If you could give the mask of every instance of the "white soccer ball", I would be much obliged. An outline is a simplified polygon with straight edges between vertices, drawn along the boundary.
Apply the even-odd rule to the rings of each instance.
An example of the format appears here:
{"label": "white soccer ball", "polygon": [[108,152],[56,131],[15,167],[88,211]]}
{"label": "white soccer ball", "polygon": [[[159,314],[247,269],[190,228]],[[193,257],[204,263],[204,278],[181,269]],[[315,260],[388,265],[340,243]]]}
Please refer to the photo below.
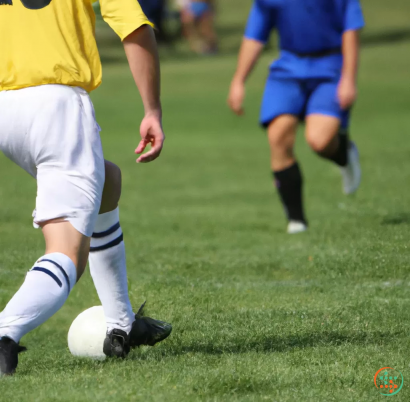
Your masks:
{"label": "white soccer ball", "polygon": [[74,356],[90,358],[96,360],[104,360],[106,357],[103,351],[103,345],[107,330],[105,317],[102,306],[96,306],[90,308],[79,314],[73,322],[68,333],[68,346],[70,351]]}

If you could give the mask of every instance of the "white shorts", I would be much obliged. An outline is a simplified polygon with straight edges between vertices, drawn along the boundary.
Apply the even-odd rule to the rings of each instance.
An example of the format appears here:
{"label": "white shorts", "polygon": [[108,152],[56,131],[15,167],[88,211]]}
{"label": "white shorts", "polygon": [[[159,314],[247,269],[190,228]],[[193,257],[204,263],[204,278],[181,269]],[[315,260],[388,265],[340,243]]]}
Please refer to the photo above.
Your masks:
{"label": "white shorts", "polygon": [[35,224],[58,218],[62,218],[70,222],[78,231],[87,236],[91,236],[100,206],[105,177],[103,153],[99,133],[100,129],[95,119],[93,106],[86,90],[60,85],[44,85],[41,86],[9,91],[0,91],[0,150],[9,158],[37,179],[37,188],[36,209],[33,215]]}

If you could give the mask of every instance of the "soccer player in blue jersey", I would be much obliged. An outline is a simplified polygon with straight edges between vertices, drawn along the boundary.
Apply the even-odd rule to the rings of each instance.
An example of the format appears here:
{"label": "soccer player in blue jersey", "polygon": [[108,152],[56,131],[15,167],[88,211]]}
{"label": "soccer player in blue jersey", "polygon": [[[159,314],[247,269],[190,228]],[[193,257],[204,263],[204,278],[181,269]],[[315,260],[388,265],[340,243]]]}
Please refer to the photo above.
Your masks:
{"label": "soccer player in blue jersey", "polygon": [[359,30],[365,25],[359,0],[254,0],[239,55],[238,65],[231,84],[228,102],[231,109],[238,115],[243,114],[243,102],[245,95],[245,83],[273,29],[277,29],[280,41],[280,57],[271,65],[261,106],[260,122],[267,130],[271,153],[271,166],[276,185],[288,219],[288,233],[304,232],[307,228],[307,221],[304,212],[302,196],[302,174],[294,153],[296,130],[299,122],[304,120],[306,140],[313,151],[338,165],[342,173],[344,194],[353,194],[360,184],[361,172],[357,148],[348,136],[349,112],[356,98],[357,91],[356,84],[359,54]]}

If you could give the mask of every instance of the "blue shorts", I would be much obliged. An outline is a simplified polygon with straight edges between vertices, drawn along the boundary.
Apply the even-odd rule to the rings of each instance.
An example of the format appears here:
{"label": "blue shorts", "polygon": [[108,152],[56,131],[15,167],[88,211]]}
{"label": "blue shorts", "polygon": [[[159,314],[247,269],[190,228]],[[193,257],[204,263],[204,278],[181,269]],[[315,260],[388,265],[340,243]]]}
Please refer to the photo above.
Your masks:
{"label": "blue shorts", "polygon": [[200,18],[206,13],[209,11],[210,11],[210,5],[206,2],[191,2],[189,6],[189,12],[194,15],[195,18]]}
{"label": "blue shorts", "polygon": [[266,128],[273,119],[283,114],[291,114],[297,116],[303,121],[307,115],[314,114],[322,114],[336,117],[340,119],[342,128],[347,128],[349,123],[349,110],[343,111],[340,107],[337,98],[337,91],[338,81],[331,79],[311,79],[277,78],[269,77],[267,81],[263,98],[260,116],[260,123]]}

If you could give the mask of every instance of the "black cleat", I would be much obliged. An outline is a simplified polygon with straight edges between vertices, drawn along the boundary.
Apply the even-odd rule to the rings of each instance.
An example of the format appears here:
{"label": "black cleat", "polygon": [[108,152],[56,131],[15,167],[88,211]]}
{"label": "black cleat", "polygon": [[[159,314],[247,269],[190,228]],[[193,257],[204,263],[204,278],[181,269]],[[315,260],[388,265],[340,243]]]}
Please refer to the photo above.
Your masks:
{"label": "black cleat", "polygon": [[138,312],[135,316],[135,320],[128,335],[123,330],[115,329],[108,333],[104,342],[103,350],[105,355],[109,357],[116,357],[125,358],[129,353],[131,348],[134,348],[143,345],[153,346],[157,343],[167,338],[170,334],[172,330],[171,324],[143,316],[143,309],[145,306],[145,302],[140,308]]}
{"label": "black cleat", "polygon": [[152,318],[143,316],[143,310],[145,306],[146,302],[144,302],[137,313],[129,335],[129,340],[131,348],[137,347],[143,345],[154,346],[155,344],[164,340],[171,334],[172,330],[172,325],[165,322],[153,319]]}
{"label": "black cleat", "polygon": [[0,337],[0,376],[11,375],[15,373],[18,363],[18,354],[21,352],[26,351],[26,348],[21,346],[11,339],[7,337]]}
{"label": "black cleat", "polygon": [[130,351],[129,340],[128,336],[126,332],[118,329],[113,329],[111,332],[107,333],[105,340],[104,339],[103,351],[106,356],[111,357],[125,358]]}

